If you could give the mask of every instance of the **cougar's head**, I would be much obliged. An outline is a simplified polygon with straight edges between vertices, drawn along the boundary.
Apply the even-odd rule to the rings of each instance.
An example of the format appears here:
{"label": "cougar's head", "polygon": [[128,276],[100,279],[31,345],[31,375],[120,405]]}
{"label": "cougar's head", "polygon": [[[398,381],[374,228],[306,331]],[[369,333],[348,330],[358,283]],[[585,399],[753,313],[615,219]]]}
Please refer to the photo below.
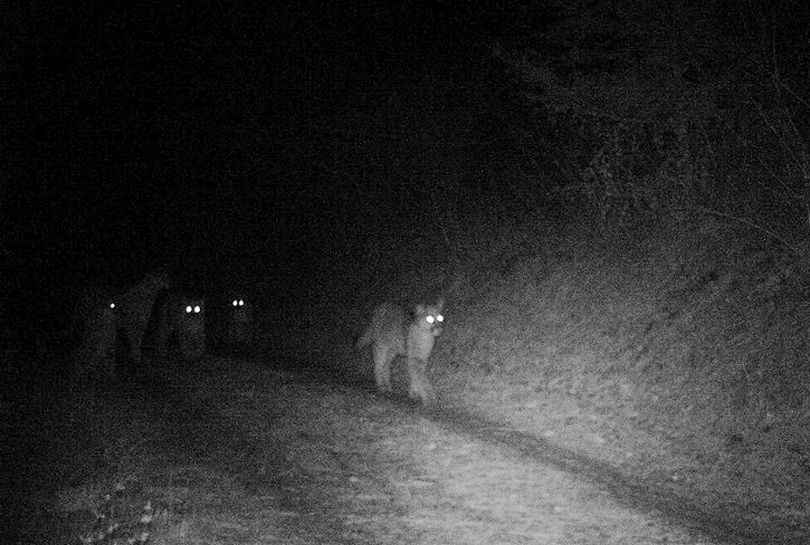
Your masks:
{"label": "cougar's head", "polygon": [[435,305],[428,305],[418,304],[415,309],[415,318],[422,328],[429,331],[431,335],[435,337],[441,335],[444,318],[441,313],[443,305],[443,300],[439,299]]}

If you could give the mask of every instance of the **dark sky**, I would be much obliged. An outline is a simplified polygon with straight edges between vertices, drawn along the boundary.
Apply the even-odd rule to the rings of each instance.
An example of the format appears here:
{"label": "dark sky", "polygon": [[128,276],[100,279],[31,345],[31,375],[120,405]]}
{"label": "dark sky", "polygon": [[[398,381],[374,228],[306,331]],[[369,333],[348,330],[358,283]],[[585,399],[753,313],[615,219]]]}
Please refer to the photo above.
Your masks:
{"label": "dark sky", "polygon": [[478,128],[468,113],[488,35],[523,18],[501,12],[451,8],[440,2],[302,2],[249,4],[229,2],[161,2],[74,4],[34,0],[14,3],[4,18],[4,70],[9,108],[3,129],[7,157],[2,198],[4,230],[4,276],[16,297],[63,301],[62,292],[88,282],[130,283],[153,267],[165,263],[191,284],[207,289],[242,273],[281,287],[301,282],[307,271],[322,271],[334,256],[363,251],[364,240],[420,203],[440,176],[476,168],[460,154]]}

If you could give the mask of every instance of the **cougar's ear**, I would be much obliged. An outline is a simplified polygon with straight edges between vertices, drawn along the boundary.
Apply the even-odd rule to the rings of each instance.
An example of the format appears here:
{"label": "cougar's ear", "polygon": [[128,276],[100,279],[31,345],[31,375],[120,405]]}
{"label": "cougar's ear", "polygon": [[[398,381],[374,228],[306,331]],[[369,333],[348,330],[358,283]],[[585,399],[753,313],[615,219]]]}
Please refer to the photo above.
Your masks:
{"label": "cougar's ear", "polygon": [[440,313],[443,307],[443,298],[439,298],[436,303],[436,308]]}
{"label": "cougar's ear", "polygon": [[422,303],[418,303],[415,307],[415,313],[418,317],[419,316],[426,313],[426,309],[424,305]]}

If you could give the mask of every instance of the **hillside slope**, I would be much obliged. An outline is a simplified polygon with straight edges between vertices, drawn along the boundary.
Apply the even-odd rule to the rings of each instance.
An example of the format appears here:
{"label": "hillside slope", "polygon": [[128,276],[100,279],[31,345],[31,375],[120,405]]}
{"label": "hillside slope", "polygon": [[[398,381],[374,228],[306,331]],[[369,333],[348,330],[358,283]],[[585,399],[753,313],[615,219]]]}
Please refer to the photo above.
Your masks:
{"label": "hillside slope", "polygon": [[810,317],[810,287],[805,266],[760,235],[724,221],[705,218],[672,220],[667,227],[650,226],[620,235],[592,236],[574,228],[525,228],[513,231],[509,244],[492,249],[486,263],[467,270],[467,283],[446,309],[449,327],[434,356],[434,373],[442,403],[492,417],[608,463],[651,484],[696,498],[710,508],[731,511],[745,519],[778,525],[788,531],[810,534],[810,404],[805,325]]}

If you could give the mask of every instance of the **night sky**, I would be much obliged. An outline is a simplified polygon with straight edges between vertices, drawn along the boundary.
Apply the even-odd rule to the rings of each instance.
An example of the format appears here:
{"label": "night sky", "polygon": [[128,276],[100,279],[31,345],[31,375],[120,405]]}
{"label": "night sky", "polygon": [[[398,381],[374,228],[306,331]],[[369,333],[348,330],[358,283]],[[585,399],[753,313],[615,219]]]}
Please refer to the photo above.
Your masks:
{"label": "night sky", "polygon": [[491,131],[486,113],[488,96],[480,91],[491,84],[483,64],[488,38],[505,26],[527,22],[505,12],[450,8],[443,3],[305,2],[243,4],[227,2],[149,2],[126,8],[112,2],[92,5],[16,1],[6,23],[5,71],[9,101],[3,137],[7,147],[6,179],[2,192],[5,278],[12,312],[37,314],[43,323],[65,315],[76,287],[96,283],[127,285],[155,267],[167,265],[178,279],[197,290],[213,290],[231,282],[248,282],[287,295],[322,277],[335,277],[337,256],[360,258],[369,238],[418,222],[428,213],[426,195],[464,178],[463,194],[475,201],[483,166],[474,144]]}

